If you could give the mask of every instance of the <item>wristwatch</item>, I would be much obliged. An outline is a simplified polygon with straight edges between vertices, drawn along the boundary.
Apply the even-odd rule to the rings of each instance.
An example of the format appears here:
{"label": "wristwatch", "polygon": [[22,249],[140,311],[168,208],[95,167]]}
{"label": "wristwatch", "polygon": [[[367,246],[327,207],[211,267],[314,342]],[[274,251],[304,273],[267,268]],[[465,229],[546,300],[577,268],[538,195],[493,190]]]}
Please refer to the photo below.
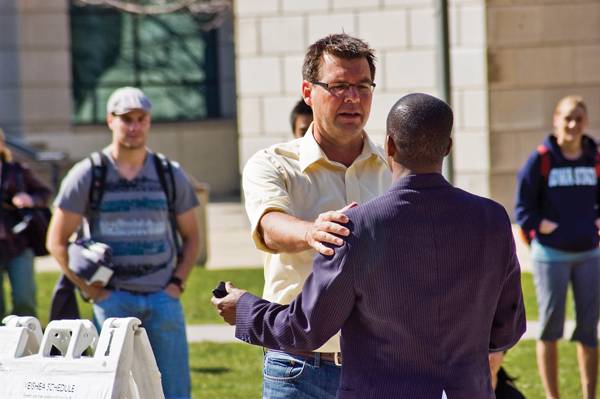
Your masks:
{"label": "wristwatch", "polygon": [[169,284],[175,284],[180,290],[183,293],[185,289],[185,284],[182,279],[174,275],[170,277]]}

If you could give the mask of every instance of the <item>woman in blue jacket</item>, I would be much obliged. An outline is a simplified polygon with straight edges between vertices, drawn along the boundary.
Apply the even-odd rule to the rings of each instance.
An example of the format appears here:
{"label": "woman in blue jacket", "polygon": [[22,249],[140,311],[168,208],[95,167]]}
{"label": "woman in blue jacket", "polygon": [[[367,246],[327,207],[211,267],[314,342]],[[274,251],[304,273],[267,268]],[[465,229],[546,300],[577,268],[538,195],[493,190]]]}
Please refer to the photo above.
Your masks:
{"label": "woman in blue jacket", "polygon": [[568,284],[572,283],[576,314],[576,327],[571,340],[576,341],[581,382],[584,398],[595,398],[596,375],[598,366],[597,329],[600,308],[599,235],[599,188],[598,179],[600,162],[595,141],[583,133],[588,124],[587,107],[580,96],[569,96],[560,100],[554,112],[553,119],[554,132],[534,151],[518,174],[518,183],[515,216],[523,231],[531,242],[531,252],[538,303],[541,331],[536,349],[539,372],[548,398],[559,398],[557,341],[562,337],[565,315],[565,303]]}

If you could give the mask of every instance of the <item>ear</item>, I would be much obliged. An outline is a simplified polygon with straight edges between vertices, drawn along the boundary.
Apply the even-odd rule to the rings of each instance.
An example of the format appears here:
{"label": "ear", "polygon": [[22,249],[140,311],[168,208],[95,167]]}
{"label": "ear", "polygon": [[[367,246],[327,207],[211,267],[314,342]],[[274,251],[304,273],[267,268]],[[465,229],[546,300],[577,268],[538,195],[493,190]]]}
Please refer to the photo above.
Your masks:
{"label": "ear", "polygon": [[301,88],[302,94],[302,96],[306,104],[312,107],[311,93],[312,91],[312,83],[311,85],[309,81],[303,80]]}
{"label": "ear", "polygon": [[446,151],[444,155],[444,157],[450,154],[451,150],[452,150],[453,142],[452,138],[450,136],[449,141]]}
{"label": "ear", "polygon": [[109,127],[110,127],[111,124],[114,118],[114,115],[111,113],[107,113],[106,118],[106,122]]}
{"label": "ear", "polygon": [[386,156],[390,157],[394,157],[397,151],[395,144],[392,137],[390,135],[386,135],[385,149],[386,155]]}

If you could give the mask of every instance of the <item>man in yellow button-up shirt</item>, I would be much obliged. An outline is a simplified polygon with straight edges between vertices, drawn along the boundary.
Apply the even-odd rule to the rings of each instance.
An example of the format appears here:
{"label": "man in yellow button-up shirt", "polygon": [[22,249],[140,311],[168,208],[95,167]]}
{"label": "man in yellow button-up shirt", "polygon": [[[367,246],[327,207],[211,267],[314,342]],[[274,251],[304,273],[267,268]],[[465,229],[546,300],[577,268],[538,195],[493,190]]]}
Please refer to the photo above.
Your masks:
{"label": "man in yellow button-up shirt", "polygon": [[[375,68],[373,50],[361,40],[341,33],[320,39],[308,48],[303,67],[302,97],[313,110],[314,120],[304,137],[259,151],[246,164],[243,174],[243,186],[246,202],[246,209],[251,222],[253,240],[258,248],[266,252],[264,299],[287,305],[300,292],[305,280],[311,271],[312,259],[316,250],[326,255],[333,254],[334,248],[342,244],[342,237],[350,233],[341,224],[348,220],[342,211],[344,207],[363,203],[387,191],[391,181],[391,176],[382,150],[371,141],[364,130],[370,111],[374,86]],[[263,398],[335,398],[340,376],[339,333],[314,353],[268,351],[265,356],[263,391]]]}

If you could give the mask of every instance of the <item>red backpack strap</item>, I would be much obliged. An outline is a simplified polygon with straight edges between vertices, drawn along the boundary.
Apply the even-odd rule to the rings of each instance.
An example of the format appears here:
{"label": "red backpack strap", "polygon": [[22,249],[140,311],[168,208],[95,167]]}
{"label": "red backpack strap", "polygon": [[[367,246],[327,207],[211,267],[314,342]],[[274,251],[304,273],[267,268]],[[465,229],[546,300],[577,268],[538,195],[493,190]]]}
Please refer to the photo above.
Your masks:
{"label": "red backpack strap", "polygon": [[599,178],[600,180],[600,152],[597,151],[595,155],[594,164],[595,162],[595,169],[597,178]]}
{"label": "red backpack strap", "polygon": [[[551,166],[550,152],[547,146],[543,144],[541,144],[537,147],[537,151],[540,156],[540,173],[544,178],[548,178]],[[600,168],[600,158],[597,157],[598,161],[596,163],[596,172],[599,173],[600,171],[599,166]]]}
{"label": "red backpack strap", "polygon": [[529,230],[529,231],[522,229],[524,228],[519,228],[518,232],[521,240],[525,245],[530,246],[531,242],[535,237],[535,230]]}

